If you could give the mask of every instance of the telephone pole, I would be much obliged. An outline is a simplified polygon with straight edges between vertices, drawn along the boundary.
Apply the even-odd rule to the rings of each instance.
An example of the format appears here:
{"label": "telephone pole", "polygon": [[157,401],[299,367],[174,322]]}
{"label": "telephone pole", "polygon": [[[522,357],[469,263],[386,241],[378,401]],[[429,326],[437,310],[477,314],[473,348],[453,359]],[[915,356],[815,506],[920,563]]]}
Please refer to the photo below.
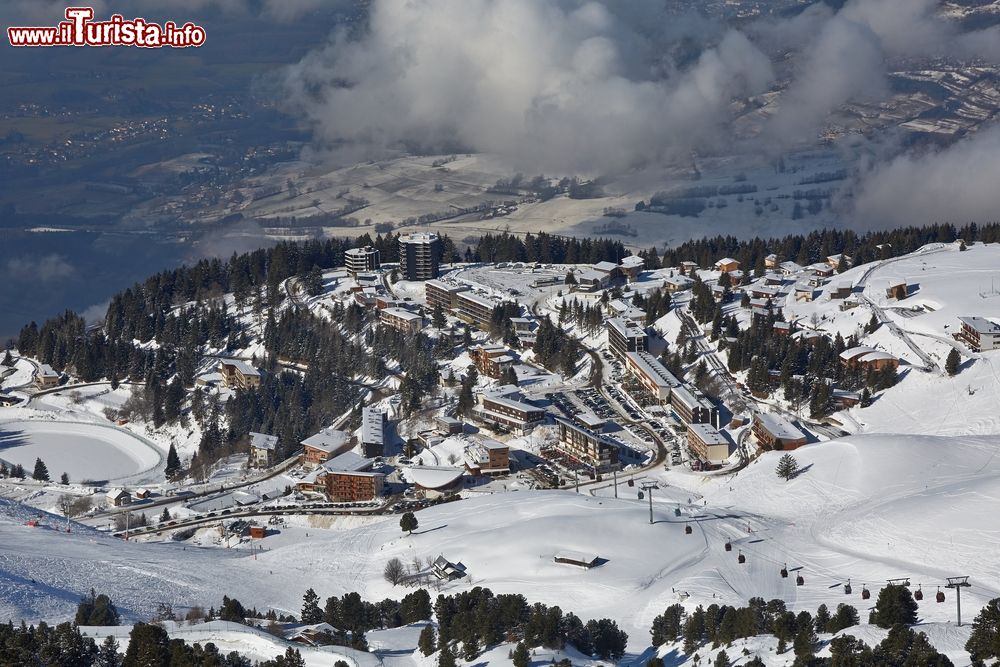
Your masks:
{"label": "telephone pole", "polygon": [[962,588],[972,586],[968,582],[969,576],[958,576],[956,577],[947,577],[949,583],[945,587],[954,589],[956,593],[957,611],[957,624],[960,628],[962,626],[961,615],[961,608],[960,593]]}
{"label": "telephone pole", "polygon": [[653,525],[653,514],[652,495],[652,491],[659,488],[658,483],[654,481],[649,481],[641,483],[640,489],[647,494],[649,502],[649,523]]}

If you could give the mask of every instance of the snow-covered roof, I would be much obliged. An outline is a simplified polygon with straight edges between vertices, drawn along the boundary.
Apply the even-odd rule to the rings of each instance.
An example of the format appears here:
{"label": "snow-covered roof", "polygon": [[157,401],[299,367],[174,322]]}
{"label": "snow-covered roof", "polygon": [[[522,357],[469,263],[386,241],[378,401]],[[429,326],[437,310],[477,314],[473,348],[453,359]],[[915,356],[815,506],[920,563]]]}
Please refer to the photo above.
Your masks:
{"label": "snow-covered roof", "polygon": [[106,496],[111,499],[116,499],[124,495],[131,495],[126,489],[118,488],[114,488],[107,492]]}
{"label": "snow-covered roof", "polygon": [[645,260],[638,256],[634,255],[630,255],[623,258],[620,263],[622,267],[631,268],[642,268],[645,264]]}
{"label": "snow-covered roof", "polygon": [[627,356],[629,363],[639,370],[652,382],[660,387],[672,388],[680,386],[681,382],[650,353],[646,352],[627,352]]}
{"label": "snow-covered roof", "polygon": [[595,554],[574,551],[562,550],[555,554],[554,559],[557,561],[567,561],[584,564],[591,564],[598,560],[599,556]]}
{"label": "snow-covered roof", "polygon": [[321,431],[309,437],[302,441],[303,445],[326,452],[331,452],[347,444],[350,436],[346,432],[330,428]]}
{"label": "snow-covered roof", "polygon": [[603,261],[597,263],[593,265],[594,270],[605,273],[609,273],[617,269],[618,265],[612,262],[607,261]]}
{"label": "snow-covered roof", "polygon": [[278,439],[276,436],[258,433],[254,432],[250,432],[250,446],[255,449],[273,451],[277,445]]}
{"label": "snow-covered roof", "polygon": [[365,407],[362,412],[361,440],[365,443],[382,443],[384,438],[385,413],[377,408],[371,407]]}
{"label": "snow-covered roof", "polygon": [[981,334],[1000,334],[1000,325],[986,318],[975,316],[960,316],[958,319],[964,324]]}
{"label": "snow-covered roof", "polygon": [[779,439],[786,440],[796,440],[805,439],[805,434],[786,419],[778,415],[767,413],[757,413],[755,417],[771,435]]}
{"label": "snow-covered roof", "polygon": [[335,472],[359,472],[371,468],[374,459],[365,458],[352,451],[347,451],[323,463],[321,467],[328,471]]}
{"label": "snow-covered roof", "polygon": [[720,431],[710,424],[696,423],[692,423],[687,425],[689,432],[695,433],[699,440],[707,445],[725,445],[730,443]]}
{"label": "snow-covered roof", "polygon": [[396,307],[383,309],[382,313],[405,321],[412,321],[421,319],[420,315],[404,309]]}
{"label": "snow-covered roof", "polygon": [[858,360],[863,363],[868,363],[883,360],[895,360],[898,358],[888,352],[880,351],[874,351],[864,355]]}
{"label": "snow-covered roof", "polygon": [[739,263],[736,259],[729,257],[724,257],[716,262],[714,266],[718,267],[722,265],[734,263]]}
{"label": "snow-covered roof", "polygon": [[58,377],[60,374],[56,371],[48,364],[40,364],[38,372],[39,376],[46,377]]}
{"label": "snow-covered roof", "polygon": [[840,358],[845,361],[850,360],[865,354],[875,352],[875,349],[867,346],[857,346],[846,350],[840,354]]}
{"label": "snow-covered roof", "polygon": [[459,480],[465,473],[463,468],[432,466],[415,466],[403,469],[408,479],[415,484],[426,489],[437,489],[449,487]]}
{"label": "snow-covered roof", "polygon": [[245,376],[259,376],[260,374],[258,370],[251,365],[241,360],[235,359],[224,359],[220,361],[222,364],[234,367],[238,372]]}

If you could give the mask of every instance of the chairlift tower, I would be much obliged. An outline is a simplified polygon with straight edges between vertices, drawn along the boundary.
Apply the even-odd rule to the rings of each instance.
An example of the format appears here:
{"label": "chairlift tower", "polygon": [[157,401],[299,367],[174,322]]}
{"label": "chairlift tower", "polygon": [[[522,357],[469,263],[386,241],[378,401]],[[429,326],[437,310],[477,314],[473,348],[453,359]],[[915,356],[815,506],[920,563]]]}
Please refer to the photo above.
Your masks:
{"label": "chairlift tower", "polygon": [[649,505],[649,523],[653,525],[653,514],[652,495],[652,491],[659,488],[659,484],[654,481],[646,481],[641,484],[640,489],[648,495]]}
{"label": "chairlift tower", "polygon": [[948,583],[945,588],[952,588],[956,590],[957,613],[957,624],[960,628],[962,624],[961,617],[961,611],[960,592],[963,587],[969,587],[972,585],[968,583],[969,576],[958,576],[956,577],[948,577]]}

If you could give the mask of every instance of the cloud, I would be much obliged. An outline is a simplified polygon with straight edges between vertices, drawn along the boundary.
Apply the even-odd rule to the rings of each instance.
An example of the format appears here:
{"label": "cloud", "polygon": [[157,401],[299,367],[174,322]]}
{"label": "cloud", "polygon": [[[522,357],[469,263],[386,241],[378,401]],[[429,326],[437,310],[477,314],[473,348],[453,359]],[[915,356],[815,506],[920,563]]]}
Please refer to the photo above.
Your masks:
{"label": "cloud", "polygon": [[726,32],[715,47],[703,51],[693,64],[679,70],[664,60],[664,37],[655,30],[658,4],[643,2],[624,8],[583,0],[374,0],[366,33],[352,38],[341,32],[289,70],[283,86],[289,109],[300,111],[313,125],[316,138],[345,162],[384,155],[397,149],[485,151],[505,156],[518,168],[593,172],[624,168],[684,151],[716,137],[727,120],[731,98],[762,92],[772,79],[771,63],[743,34]]}
{"label": "cloud", "polygon": [[1000,194],[997,189],[995,175],[1000,169],[1000,127],[994,126],[971,136],[947,148],[920,154],[904,155],[874,167],[863,179],[856,197],[855,218],[864,227],[891,227],[903,225],[919,225],[950,221],[959,224],[971,221],[985,222],[997,220],[1000,215]]}
{"label": "cloud", "polygon": [[76,269],[64,256],[57,254],[49,254],[45,255],[29,255],[7,259],[3,266],[4,271],[10,280],[25,282],[40,282],[47,283],[66,279],[76,275]]}

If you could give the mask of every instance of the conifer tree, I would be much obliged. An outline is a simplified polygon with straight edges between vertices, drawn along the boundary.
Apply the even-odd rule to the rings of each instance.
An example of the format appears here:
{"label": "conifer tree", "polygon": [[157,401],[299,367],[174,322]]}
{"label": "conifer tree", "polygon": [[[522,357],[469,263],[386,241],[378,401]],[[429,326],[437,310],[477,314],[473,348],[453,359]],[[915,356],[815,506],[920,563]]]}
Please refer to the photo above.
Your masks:
{"label": "conifer tree", "polygon": [[168,450],[166,462],[165,474],[168,479],[172,479],[180,470],[181,464],[174,444],[172,441]]}
{"label": "conifer tree", "polygon": [[949,353],[946,359],[945,368],[946,371],[949,376],[955,376],[959,371],[959,367],[961,362],[961,358],[960,354],[956,348],[952,348]]}
{"label": "conifer tree", "polygon": [[40,481],[50,481],[49,473],[46,465],[40,458],[36,458],[36,460],[32,475],[32,479]]}
{"label": "conifer tree", "polygon": [[418,647],[420,651],[424,656],[428,656],[436,651],[436,647],[435,632],[433,626],[427,625],[421,630],[418,641]]}
{"label": "conifer tree", "polygon": [[798,464],[795,458],[791,454],[785,453],[779,460],[776,470],[777,475],[787,481],[794,477],[798,471]]}

